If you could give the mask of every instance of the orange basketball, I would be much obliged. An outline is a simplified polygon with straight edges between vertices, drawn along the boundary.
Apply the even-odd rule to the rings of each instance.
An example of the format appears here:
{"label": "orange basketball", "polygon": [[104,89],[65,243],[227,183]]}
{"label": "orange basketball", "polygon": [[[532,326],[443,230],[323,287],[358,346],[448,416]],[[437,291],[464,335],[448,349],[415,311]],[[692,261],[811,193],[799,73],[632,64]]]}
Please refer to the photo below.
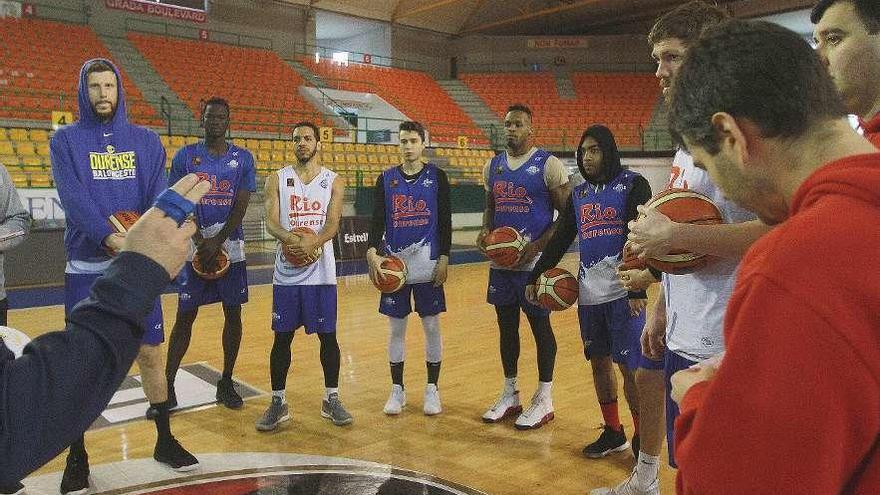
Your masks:
{"label": "orange basketball", "polygon": [[383,280],[372,280],[374,286],[383,293],[392,293],[401,289],[406,282],[407,274],[407,267],[403,260],[394,256],[387,256],[380,265],[379,271],[383,276]]}
{"label": "orange basketball", "polygon": [[120,211],[111,215],[108,220],[110,224],[117,233],[125,233],[136,223],[140,216],[137,212],[131,211]]}
{"label": "orange basketball", "polygon": [[222,248],[218,252],[217,259],[217,270],[212,272],[207,272],[203,270],[197,254],[193,256],[192,265],[193,269],[199,277],[208,280],[215,280],[225,275],[228,271],[231,265],[228,255]]}
{"label": "orange basketball", "polygon": [[632,253],[629,241],[624,246],[622,252],[622,261],[619,267],[620,270],[643,270],[647,268],[647,264]]}
{"label": "orange basketball", "polygon": [[571,273],[561,268],[554,267],[541,274],[536,283],[537,289],[537,299],[542,306],[553,311],[563,310],[568,308],[577,302],[579,293],[579,282]]}
{"label": "orange basketball", "polygon": [[[674,222],[706,225],[724,223],[721,212],[711,199],[699,193],[684,189],[669,189],[655,195],[646,205],[648,208],[655,209],[668,217]],[[708,255],[679,250],[675,250],[667,254],[648,259],[647,264],[658,270],[672,274],[679,274],[690,273],[701,268],[714,258]]]}
{"label": "orange basketball", "polygon": [[505,226],[497,228],[485,236],[484,240],[486,256],[495,263],[500,266],[507,267],[514,266],[527,243],[520,233],[514,228]]}
{"label": "orange basketball", "polygon": [[[295,267],[300,268],[311,264],[317,261],[323,253],[323,246],[319,245],[315,250],[312,256],[305,257],[297,256],[290,251],[288,245],[284,244],[282,247],[282,252],[286,260]],[[311,234],[315,235],[315,231],[307,227],[297,227],[292,230],[292,232],[298,232]]]}

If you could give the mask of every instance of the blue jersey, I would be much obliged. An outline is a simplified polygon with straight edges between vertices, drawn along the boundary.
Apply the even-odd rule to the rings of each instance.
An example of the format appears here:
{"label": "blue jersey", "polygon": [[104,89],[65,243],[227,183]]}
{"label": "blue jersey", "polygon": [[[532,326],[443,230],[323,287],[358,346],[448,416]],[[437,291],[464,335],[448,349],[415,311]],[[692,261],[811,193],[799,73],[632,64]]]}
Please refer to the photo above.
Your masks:
{"label": "blue jersey", "polygon": [[622,170],[616,177],[603,184],[595,184],[585,182],[575,187],[572,192],[573,207],[577,225],[577,237],[579,244],[580,259],[579,280],[580,284],[579,305],[592,305],[601,304],[625,297],[627,293],[617,277],[616,268],[619,263],[622,249],[626,241],[626,212],[630,193],[633,187],[633,183],[638,174],[629,170]]}
{"label": "blue jersey", "polygon": [[[493,224],[496,228],[504,226],[512,227],[519,231],[528,242],[540,238],[553,222],[554,208],[550,192],[545,181],[545,165],[551,153],[539,148],[522,166],[515,170],[511,170],[507,161],[507,153],[501,153],[492,159],[488,173],[489,189],[494,198],[495,208]],[[525,266],[520,269],[527,271],[532,267]]]}
{"label": "blue jersey", "polygon": [[117,78],[118,98],[115,114],[109,122],[102,122],[90,104],[85,69],[92,61],[86,62],[81,69],[78,99],[80,119],[75,123],[58,130],[53,137],[50,144],[52,171],[66,219],[65,247],[68,262],[67,273],[100,273],[109,263],[110,258],[102,243],[107,236],[114,232],[107,219],[118,211],[134,211],[141,214],[149,208],[158,194],[167,187],[165,172],[165,151],[157,135],[151,130],[127,122],[124,90],[118,71],[108,60],[102,60],[115,69]]}
{"label": "blue jersey", "polygon": [[[205,143],[201,141],[181,148],[173,158],[171,171],[169,177],[169,183],[174,183],[187,174],[194,173],[211,184],[211,189],[200,201],[196,208],[196,218],[203,237],[213,237],[222,229],[232,211],[236,195],[241,190],[256,191],[255,167],[252,155],[249,151],[229,143],[227,151],[224,155],[216,156],[210,154]],[[244,261],[243,244],[243,230],[240,224],[229,236],[223,247],[229,253],[231,262]]]}
{"label": "blue jersey", "polygon": [[438,169],[433,164],[426,164],[413,183],[407,182],[399,167],[394,167],[383,172],[383,182],[385,202],[385,239],[386,251],[404,260],[408,269],[407,282],[412,284],[430,281],[439,255]]}

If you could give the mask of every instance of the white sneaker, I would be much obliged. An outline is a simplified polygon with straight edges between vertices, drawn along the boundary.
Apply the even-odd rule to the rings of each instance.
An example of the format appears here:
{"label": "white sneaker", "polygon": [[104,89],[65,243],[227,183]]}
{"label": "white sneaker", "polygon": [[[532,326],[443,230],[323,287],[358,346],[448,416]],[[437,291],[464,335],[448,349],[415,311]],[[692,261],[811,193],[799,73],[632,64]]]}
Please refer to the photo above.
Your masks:
{"label": "white sneaker", "polygon": [[588,495],[660,495],[659,480],[655,478],[653,482],[645,489],[638,488],[635,469],[630,476],[625,480],[616,486],[612,488],[605,487],[596,489],[590,491]]}
{"label": "white sneaker", "polygon": [[538,428],[554,419],[554,412],[551,395],[547,394],[543,394],[536,392],[533,396],[529,407],[519,416],[515,422],[516,429],[531,429]]}
{"label": "white sneaker", "polygon": [[518,414],[522,411],[522,406],[520,400],[519,391],[515,391],[509,394],[506,390],[490,409],[482,415],[482,420],[487,423],[493,423],[501,421],[506,418],[514,416]]}
{"label": "white sneaker", "polygon": [[392,387],[391,393],[384,407],[384,413],[387,415],[397,415],[401,413],[406,404],[406,393],[402,386],[395,384]]}
{"label": "white sneaker", "polygon": [[430,416],[436,415],[442,413],[442,408],[438,388],[436,384],[428,384],[425,389],[423,410],[425,415]]}

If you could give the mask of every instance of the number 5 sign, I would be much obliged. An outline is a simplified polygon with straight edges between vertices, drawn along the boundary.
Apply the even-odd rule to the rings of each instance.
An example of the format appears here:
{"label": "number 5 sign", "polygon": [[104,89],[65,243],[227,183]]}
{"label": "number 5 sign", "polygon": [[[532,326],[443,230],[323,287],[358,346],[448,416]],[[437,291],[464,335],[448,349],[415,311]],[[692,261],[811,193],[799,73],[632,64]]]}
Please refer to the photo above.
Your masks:
{"label": "number 5 sign", "polygon": [[320,142],[327,143],[332,143],[334,138],[333,127],[320,127]]}

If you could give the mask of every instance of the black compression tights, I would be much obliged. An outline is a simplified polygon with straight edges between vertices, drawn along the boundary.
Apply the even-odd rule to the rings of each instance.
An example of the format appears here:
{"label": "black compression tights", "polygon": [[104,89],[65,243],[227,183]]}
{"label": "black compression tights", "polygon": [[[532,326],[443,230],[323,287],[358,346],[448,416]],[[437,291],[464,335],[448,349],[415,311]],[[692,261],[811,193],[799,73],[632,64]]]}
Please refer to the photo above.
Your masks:
{"label": "black compression tights", "polygon": [[[512,377],[517,376],[517,364],[520,352],[519,326],[520,322],[520,308],[516,305],[508,306],[495,306],[500,332],[500,346],[501,356],[505,377]],[[527,316],[536,344],[539,380],[545,382],[552,381],[557,345],[548,316]]]}
{"label": "black compression tights", "polygon": [[[276,332],[270,356],[270,371],[272,390],[284,390],[286,386],[286,380],[291,362],[291,346],[295,332],[288,332],[284,333]],[[325,387],[332,388],[338,387],[338,381],[340,366],[340,350],[335,333],[317,333],[320,340],[320,357],[325,379]]]}

